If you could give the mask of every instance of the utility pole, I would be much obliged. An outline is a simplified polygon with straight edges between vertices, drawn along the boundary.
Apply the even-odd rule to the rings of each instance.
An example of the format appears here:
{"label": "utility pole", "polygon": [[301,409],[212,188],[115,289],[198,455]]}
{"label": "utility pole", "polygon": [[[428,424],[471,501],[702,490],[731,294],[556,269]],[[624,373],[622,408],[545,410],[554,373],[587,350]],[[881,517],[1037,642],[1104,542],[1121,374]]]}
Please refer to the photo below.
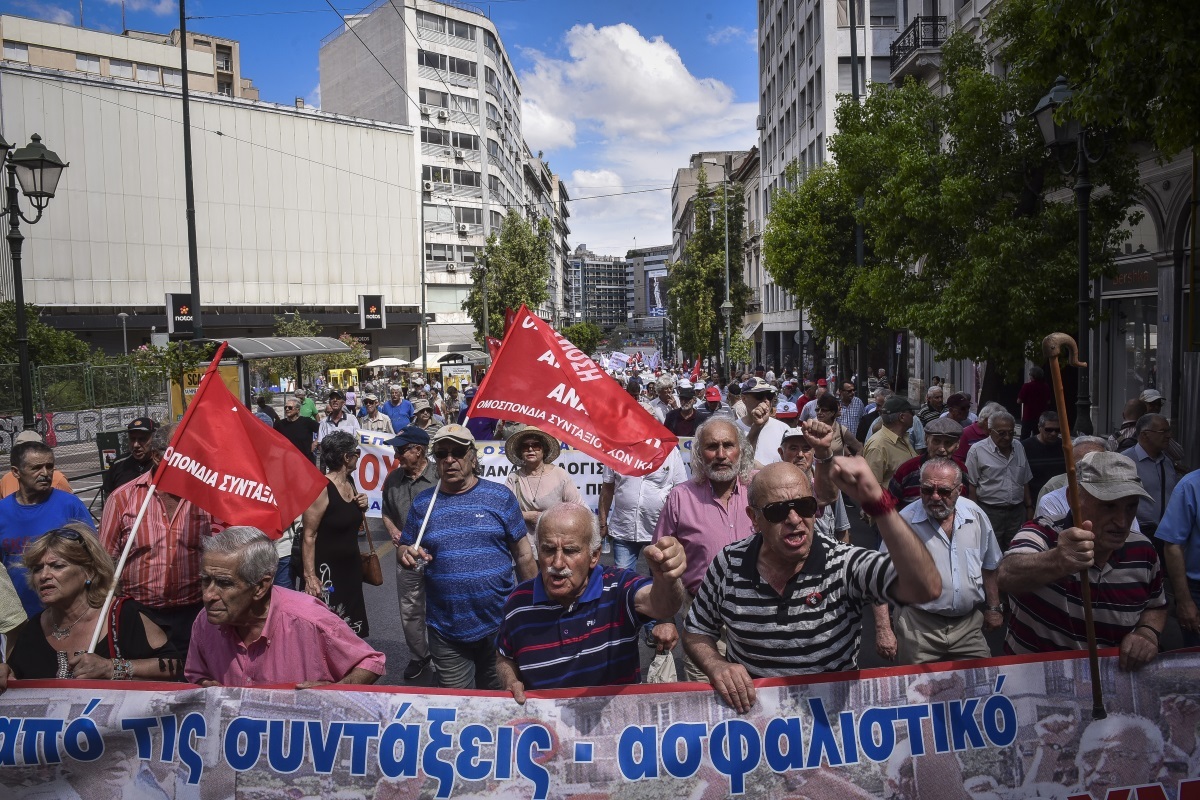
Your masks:
{"label": "utility pole", "polygon": [[195,202],[193,180],[191,140],[186,15],[185,0],[179,0],[181,73],[183,126],[185,187],[185,214],[187,227],[191,300],[191,312],[193,320],[193,338],[198,339],[204,338],[199,276]]}
{"label": "utility pole", "polygon": [[[850,35],[851,85],[853,102],[857,105],[860,100],[857,36],[858,30],[856,7],[860,0],[848,0]],[[865,402],[867,398],[867,332],[864,327],[857,344],[856,355],[858,377],[857,386],[858,396]],[[864,237],[862,223],[856,219],[855,224],[855,252],[856,266],[861,270],[864,264]],[[857,198],[857,208],[861,211],[865,201],[860,194]]]}

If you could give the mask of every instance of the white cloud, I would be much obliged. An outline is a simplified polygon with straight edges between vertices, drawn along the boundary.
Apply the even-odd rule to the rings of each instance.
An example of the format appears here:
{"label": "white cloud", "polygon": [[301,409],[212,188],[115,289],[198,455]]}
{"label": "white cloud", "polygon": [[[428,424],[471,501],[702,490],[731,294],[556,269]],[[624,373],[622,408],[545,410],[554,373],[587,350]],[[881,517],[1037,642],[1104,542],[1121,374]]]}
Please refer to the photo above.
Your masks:
{"label": "white cloud", "polygon": [[[135,12],[148,11],[155,15],[162,16],[178,12],[178,7],[175,0],[124,0],[124,7],[127,12]],[[104,0],[108,5],[122,6],[122,0]]]}
{"label": "white cloud", "polygon": [[319,82],[305,98],[305,106],[313,108],[320,109],[321,105],[321,92],[320,85]]}
{"label": "white cloud", "polygon": [[37,0],[23,0],[13,3],[17,8],[32,17],[45,20],[49,22],[72,25],[77,23],[77,17],[73,11],[49,3],[41,2]]}
{"label": "white cloud", "polygon": [[628,23],[598,28],[592,25],[572,27],[563,37],[567,58],[556,58],[539,51],[527,51],[534,68],[523,74],[523,133],[533,151],[546,150],[555,161],[568,160],[570,176],[563,175],[573,200],[570,219],[572,244],[585,243],[598,254],[622,254],[631,247],[663,244],[671,242],[670,189],[676,170],[687,166],[689,155],[704,150],[746,149],[758,139],[754,124],[757,102],[738,103],[731,88],[719,80],[692,75],[677,51],[661,37],[647,39]]}
{"label": "white cloud", "polygon": [[755,47],[757,46],[757,31],[747,31],[741,27],[733,26],[728,26],[718,31],[714,31],[707,36],[706,40],[709,44],[714,46],[723,44],[727,42],[736,42]]}

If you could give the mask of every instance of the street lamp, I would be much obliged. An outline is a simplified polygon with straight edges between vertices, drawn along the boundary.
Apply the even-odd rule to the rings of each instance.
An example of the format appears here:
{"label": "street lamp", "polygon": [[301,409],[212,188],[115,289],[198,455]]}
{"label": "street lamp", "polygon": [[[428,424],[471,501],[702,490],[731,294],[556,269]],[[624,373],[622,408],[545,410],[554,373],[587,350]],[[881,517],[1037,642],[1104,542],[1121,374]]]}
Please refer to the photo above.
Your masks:
{"label": "street lamp", "polygon": [[[41,218],[44,210],[54,195],[63,170],[69,165],[41,144],[41,137],[35,133],[26,147],[16,149],[0,136],[0,160],[7,164],[8,178],[5,205],[1,212],[9,218],[9,230],[6,237],[10,248],[14,288],[16,333],[21,384],[23,428],[27,430],[35,428],[29,358],[28,336],[21,267],[21,252],[24,238],[19,229],[20,219],[35,225]],[[18,181],[20,188],[37,212],[33,219],[26,218],[19,206]]]}
{"label": "street lamp", "polygon": [[127,321],[129,314],[125,312],[122,312],[117,315],[121,321],[123,338],[123,352],[128,355],[127,326]]}
{"label": "street lamp", "polygon": [[[1064,171],[1068,174],[1073,171],[1076,177],[1074,189],[1078,212],[1078,337],[1079,361],[1086,363],[1089,359],[1090,309],[1089,271],[1089,215],[1090,197],[1093,187],[1089,177],[1089,164],[1096,162],[1088,152],[1086,129],[1076,120],[1058,121],[1058,110],[1074,96],[1064,76],[1058,76],[1053,88],[1038,102],[1033,114],[1048,148],[1063,152],[1074,142],[1076,146],[1076,162],[1073,168]],[[1085,435],[1093,434],[1089,378],[1086,367],[1078,368],[1076,432]]]}

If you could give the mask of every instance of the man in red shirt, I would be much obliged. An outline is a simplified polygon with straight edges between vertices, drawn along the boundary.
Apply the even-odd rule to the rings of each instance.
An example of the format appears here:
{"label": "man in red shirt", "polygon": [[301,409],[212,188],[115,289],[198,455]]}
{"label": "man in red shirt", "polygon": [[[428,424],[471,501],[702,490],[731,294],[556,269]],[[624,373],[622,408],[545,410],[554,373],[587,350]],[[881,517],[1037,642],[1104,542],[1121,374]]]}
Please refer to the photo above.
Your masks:
{"label": "man in red shirt", "polygon": [[1050,408],[1050,403],[1053,395],[1050,385],[1045,381],[1043,369],[1035,366],[1030,369],[1028,381],[1021,386],[1017,399],[1021,406],[1021,426],[1020,439],[1025,440],[1038,432],[1038,421],[1041,415]]}

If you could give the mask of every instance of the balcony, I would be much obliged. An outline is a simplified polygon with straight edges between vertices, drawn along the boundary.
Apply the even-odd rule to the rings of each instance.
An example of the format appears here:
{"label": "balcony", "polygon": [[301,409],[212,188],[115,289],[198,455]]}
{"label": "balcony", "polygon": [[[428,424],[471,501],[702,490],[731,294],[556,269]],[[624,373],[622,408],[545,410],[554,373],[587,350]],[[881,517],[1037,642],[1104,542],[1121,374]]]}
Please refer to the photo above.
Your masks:
{"label": "balcony", "polygon": [[918,16],[896,39],[891,46],[891,78],[894,83],[899,83],[907,74],[922,78],[939,68],[941,57],[941,47],[948,35],[947,17],[943,16]]}

